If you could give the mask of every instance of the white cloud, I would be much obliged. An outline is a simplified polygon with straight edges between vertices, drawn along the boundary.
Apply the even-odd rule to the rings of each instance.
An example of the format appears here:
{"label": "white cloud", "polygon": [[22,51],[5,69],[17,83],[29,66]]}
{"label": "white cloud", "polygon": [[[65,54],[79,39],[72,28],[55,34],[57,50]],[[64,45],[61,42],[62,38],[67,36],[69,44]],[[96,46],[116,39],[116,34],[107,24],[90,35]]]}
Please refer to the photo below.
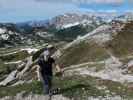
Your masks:
{"label": "white cloud", "polygon": [[128,0],[129,5],[130,4],[133,4],[133,0]]}
{"label": "white cloud", "polygon": [[116,5],[121,4],[125,1],[123,0],[34,0],[37,1],[41,1],[48,2],[52,2],[65,3],[69,3],[82,4],[90,4],[94,3],[101,4],[112,4]]}
{"label": "white cloud", "polygon": [[129,13],[133,13],[133,8],[132,10],[130,9],[131,10],[126,10],[125,12]]}
{"label": "white cloud", "polygon": [[104,4],[121,4],[125,1],[123,0],[94,0],[94,2]]}
{"label": "white cloud", "polygon": [[111,10],[98,10],[98,12],[102,12],[111,13],[117,13],[117,10],[113,9]]}

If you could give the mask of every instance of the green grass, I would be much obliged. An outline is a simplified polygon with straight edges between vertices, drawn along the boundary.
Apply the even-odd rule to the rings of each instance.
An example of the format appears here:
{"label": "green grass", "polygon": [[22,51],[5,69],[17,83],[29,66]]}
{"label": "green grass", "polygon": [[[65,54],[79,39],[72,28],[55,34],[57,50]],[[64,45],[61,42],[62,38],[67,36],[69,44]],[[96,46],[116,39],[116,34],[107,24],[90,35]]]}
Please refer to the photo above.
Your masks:
{"label": "green grass", "polygon": [[27,84],[29,83],[26,84],[14,86],[8,87],[0,87],[0,97],[9,96],[14,96],[18,93],[23,92],[21,91],[25,91],[25,93],[32,93],[30,92],[37,94],[42,94],[42,86],[41,82],[36,81],[32,81],[34,82]]}
{"label": "green grass", "polygon": [[[91,96],[96,97],[100,97],[98,96],[105,97],[107,95],[112,95],[110,96],[118,95],[124,98],[128,98],[129,100],[133,98],[133,90],[129,90],[127,87],[127,85],[124,85],[118,82],[114,82],[106,80],[101,80],[101,79],[89,76],[85,77],[79,76],[73,76],[69,77],[65,77],[63,78],[55,77],[53,79],[53,88],[57,88],[60,87],[61,89],[61,94],[66,97],[70,98],[74,98],[74,100],[87,100],[87,97]],[[14,96],[18,93],[25,91],[25,94],[33,93],[34,94],[43,94],[42,85],[42,83],[37,81],[33,81],[32,83],[28,83],[26,84],[20,85],[9,87],[0,87],[0,97],[9,96]],[[107,88],[103,89],[99,89],[96,87],[101,87],[104,86]],[[109,91],[108,93],[106,92],[107,90]]]}
{"label": "green grass", "polygon": [[122,62],[124,63],[122,64],[126,64],[130,61],[133,60],[133,57],[127,58],[129,57],[125,58],[124,57],[119,60]]}
{"label": "green grass", "polygon": [[118,82],[114,82],[109,80],[101,80],[97,83],[101,86],[105,86],[108,88],[106,89],[110,91],[109,94],[111,95],[115,95],[113,94],[114,92],[116,96],[117,94],[118,95],[124,98],[129,98],[127,99],[132,100],[133,98],[133,90],[130,90],[127,86],[130,84],[122,84]]}
{"label": "green grass", "polygon": [[124,28],[119,32],[118,33],[116,36],[113,37],[115,38],[107,43],[107,47],[111,49],[114,54],[119,57],[128,55],[132,53],[133,53],[133,21],[132,21],[128,23],[127,22]]}
{"label": "green grass", "polygon": [[62,29],[55,32],[55,36],[60,39],[64,41],[64,40],[68,41],[72,41],[74,39],[79,35],[84,35],[92,30],[93,30],[93,26],[91,29],[91,26],[89,30],[87,27],[83,27],[82,25],[77,25],[66,29]]}
{"label": "green grass", "polygon": [[31,55],[27,53],[29,52],[25,51],[19,51],[21,52],[12,53],[14,54],[4,55],[0,55],[0,59],[5,62],[15,61],[22,60]]}
{"label": "green grass", "polygon": [[96,72],[100,71],[101,70],[105,69],[105,64],[94,64],[96,65],[92,66],[96,68]]}
{"label": "green grass", "polygon": [[[104,92],[103,91],[99,91],[95,86],[95,85],[93,86],[92,84],[93,80],[92,82],[88,84],[88,83],[85,82],[87,81],[83,81],[84,79],[78,76],[76,78],[76,76],[74,77],[67,77],[62,80],[60,80],[60,79],[56,77],[53,81],[54,81],[53,84],[54,82],[53,88],[55,88],[60,87],[61,89],[61,93],[65,96],[70,98],[73,97],[76,99],[77,98],[81,98],[81,100],[83,100],[83,98],[87,98],[87,96],[97,96],[101,95],[99,96],[104,96]],[[10,87],[0,87],[0,97],[9,96],[14,96],[18,93],[22,92],[23,90],[27,94],[32,92],[34,94],[43,94],[42,85],[42,83],[37,81],[33,81],[32,83],[28,84],[19,85]]]}
{"label": "green grass", "polygon": [[14,48],[16,47],[12,48],[0,48],[0,54],[4,54],[12,52],[15,52],[19,50],[19,48]]}
{"label": "green grass", "polygon": [[96,88],[96,80],[95,82],[94,78],[90,77],[86,78],[88,77],[75,76],[71,76],[73,77],[65,77],[64,79],[60,80],[59,78],[55,78],[56,81],[55,82],[54,80],[55,84],[56,87],[60,87],[63,95],[70,98],[74,98],[75,100],[78,99],[82,100],[86,100],[88,96],[95,96],[93,97],[101,96],[105,96],[105,95],[104,91],[101,91]]}
{"label": "green grass", "polygon": [[[87,100],[86,98],[89,96],[97,97],[100,96],[105,97],[107,95],[114,96],[114,94],[117,95],[122,96],[120,97],[125,98],[132,99],[133,97],[133,90],[130,90],[127,88],[128,84],[125,84],[125,85],[118,82],[115,82],[107,80],[102,80],[98,78],[89,76],[85,77],[79,76],[74,76],[70,77],[66,77],[66,78],[61,80],[57,78],[56,79],[55,83],[56,87],[61,87],[63,95],[70,98],[74,98],[74,100],[80,99],[81,100]],[[103,86],[108,87],[105,89],[99,89],[96,87],[100,87]],[[105,91],[109,91],[108,93]]]}
{"label": "green grass", "polygon": [[60,57],[58,62],[62,65],[66,66],[65,67],[67,66],[79,64],[91,61],[98,61],[103,60],[109,57],[109,56],[106,52],[104,48],[101,47],[96,44],[91,42],[91,43],[82,42],[76,45],[73,45],[75,46],[69,48],[64,51],[63,50],[63,55]]}
{"label": "green grass", "polygon": [[[14,61],[23,60],[30,55],[25,51],[21,51],[13,54],[5,55],[0,55],[0,81],[4,79],[6,75],[10,74],[9,73],[17,68],[18,64],[5,64],[5,62],[10,62]],[[7,54],[6,52],[5,54]]]}
{"label": "green grass", "polygon": [[16,69],[17,65],[15,64],[9,64],[11,65],[7,64],[4,64],[4,62],[0,60],[0,81],[4,79],[2,78],[5,78],[5,75],[7,75],[12,71],[15,69]]}

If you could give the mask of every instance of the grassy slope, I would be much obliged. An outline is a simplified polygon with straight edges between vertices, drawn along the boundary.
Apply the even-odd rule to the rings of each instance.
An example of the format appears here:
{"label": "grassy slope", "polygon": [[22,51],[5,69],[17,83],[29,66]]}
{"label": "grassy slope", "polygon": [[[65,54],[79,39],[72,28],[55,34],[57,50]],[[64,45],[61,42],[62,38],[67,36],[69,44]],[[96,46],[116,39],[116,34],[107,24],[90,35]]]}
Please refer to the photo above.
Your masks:
{"label": "grassy slope", "polygon": [[[3,55],[3,52],[1,56],[0,54],[0,81],[1,81],[5,78],[6,78],[7,75],[11,72],[17,68],[18,64],[13,63],[15,64],[5,64],[5,62],[14,62],[19,60],[23,60],[27,57],[31,55],[27,53],[29,52],[25,51],[20,51],[12,54],[7,55]],[[11,51],[7,53],[4,54],[12,53],[11,52]],[[8,49],[5,49],[5,52],[8,52],[6,50]]]}
{"label": "grassy slope", "polygon": [[0,61],[0,81],[4,79],[6,74],[7,76],[11,71],[16,69],[17,65],[16,67],[16,64],[9,64],[11,65],[7,64],[4,64],[4,63]]}
{"label": "grassy slope", "polygon": [[[58,30],[59,31],[55,32],[55,36],[60,39],[64,41],[64,40],[71,41],[77,37],[79,35],[84,35],[89,32],[93,30],[93,26],[91,29],[91,27],[87,28],[88,27],[84,27],[81,25],[76,25],[78,26],[74,26],[69,28]],[[90,28],[90,29],[89,30],[89,28]]]}
{"label": "grassy slope", "polygon": [[[113,96],[115,95],[119,95],[124,98],[133,98],[133,94],[132,96],[133,90],[129,90],[126,86],[127,85],[123,85],[117,82],[114,82],[105,80],[101,80],[97,78],[91,77],[90,77],[72,76],[70,77],[66,77],[62,79],[62,80],[57,77],[54,78],[54,88],[59,87],[61,88],[61,93],[65,96],[70,98],[74,98],[74,100],[87,100],[87,97],[90,96],[96,97],[100,96],[105,97],[107,95]],[[7,95],[12,96],[13,96],[20,92],[25,91],[25,94],[30,93],[39,94],[43,94],[42,86],[41,82],[35,81],[32,82],[32,83],[21,85],[19,85],[11,87],[0,87],[0,97],[7,96]],[[99,89],[96,87],[101,87],[104,86],[107,88],[103,89]]]}
{"label": "grassy slope", "polygon": [[0,59],[5,62],[15,61],[22,60],[29,56],[28,52],[26,51],[22,51],[8,55],[0,56]]}
{"label": "grassy slope", "polygon": [[62,56],[60,57],[59,62],[62,66],[63,63],[64,66],[75,65],[73,64],[78,64],[90,61],[97,61],[102,60],[108,57],[109,57],[106,52],[104,48],[101,47],[96,44],[91,42],[92,43],[82,42],[76,45],[73,45],[75,46],[69,48],[64,51]]}
{"label": "grassy slope", "polygon": [[119,57],[127,55],[131,55],[129,54],[133,53],[133,22],[128,22],[130,23],[127,23],[123,29],[119,32],[118,31],[118,35],[114,37],[115,38],[107,43],[107,47],[111,49],[114,54]]}

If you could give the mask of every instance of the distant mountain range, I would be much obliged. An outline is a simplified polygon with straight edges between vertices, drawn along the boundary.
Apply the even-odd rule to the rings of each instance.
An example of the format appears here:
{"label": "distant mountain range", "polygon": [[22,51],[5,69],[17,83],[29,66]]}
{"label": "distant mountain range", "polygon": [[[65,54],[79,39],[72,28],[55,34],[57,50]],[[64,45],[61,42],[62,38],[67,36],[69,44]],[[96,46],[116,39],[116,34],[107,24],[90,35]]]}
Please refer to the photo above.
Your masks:
{"label": "distant mountain range", "polygon": [[51,19],[47,20],[35,21],[31,21],[20,23],[0,23],[0,47],[19,45],[31,45],[37,43],[42,43],[50,41],[58,41],[62,40],[67,41],[71,41],[80,35],[84,35],[89,32],[104,24],[108,24],[113,20],[119,21],[123,21],[132,20],[133,18],[133,14],[128,13],[120,16],[115,15],[117,14],[111,13],[88,13],[84,14],[70,13],[65,13],[67,14],[57,16]]}
{"label": "distant mountain range", "polygon": [[79,22],[79,24],[82,23],[87,22],[89,23],[96,22],[98,23],[100,21],[107,22],[109,20],[114,18],[115,16],[116,18],[116,14],[112,13],[87,13],[83,14],[75,13],[65,13],[67,14],[59,15],[53,18],[48,20],[34,21],[30,21],[22,23],[18,23],[19,26],[23,26],[27,25],[33,27],[47,27],[52,26],[58,29],[61,29],[66,27],[67,26],[72,26],[67,24],[77,25]]}

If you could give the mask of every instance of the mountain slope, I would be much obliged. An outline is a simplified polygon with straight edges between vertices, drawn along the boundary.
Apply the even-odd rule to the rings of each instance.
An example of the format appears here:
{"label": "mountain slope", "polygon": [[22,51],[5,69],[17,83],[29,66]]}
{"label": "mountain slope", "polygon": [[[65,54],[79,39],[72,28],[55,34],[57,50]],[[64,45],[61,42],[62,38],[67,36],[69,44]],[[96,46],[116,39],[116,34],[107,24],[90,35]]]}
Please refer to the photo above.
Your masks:
{"label": "mountain slope", "polygon": [[116,36],[114,36],[112,40],[108,42],[107,43],[107,48],[111,49],[111,50],[115,55],[119,57],[127,55],[131,55],[133,52],[133,29],[132,31],[133,27],[133,22],[131,21],[129,22],[128,22],[124,25],[124,29],[123,27],[122,30],[118,32]]}
{"label": "mountain slope", "polygon": [[73,46],[67,49],[62,52],[63,54],[59,59],[59,63],[65,67],[72,65],[83,63],[88,62],[94,61],[98,61],[103,60],[109,57],[109,56],[106,52],[104,48],[101,47],[95,43],[90,41],[89,43],[87,42],[80,42],[80,43]]}
{"label": "mountain slope", "polygon": [[[53,80],[54,80],[56,87],[61,87],[61,95],[63,95],[63,98],[73,99],[78,100],[76,99],[84,100],[88,99],[107,100],[107,99],[114,100],[132,100],[133,98],[133,50],[133,35],[132,29],[133,23],[132,21],[124,23],[119,21],[113,21],[113,23],[100,25],[99,27],[92,31],[86,34],[75,39],[71,42],[66,44],[61,47],[56,48],[52,55],[62,67],[63,72],[63,77],[58,77],[55,75]],[[36,62],[40,53],[42,53],[45,47],[40,46],[39,51],[36,51],[28,55],[26,51],[22,52],[19,52],[21,57],[19,58],[18,54],[12,52],[4,55],[0,57],[2,59],[10,58],[7,66],[3,65],[0,69],[3,73],[0,72],[0,97],[7,96],[5,95],[11,96],[15,96],[19,92],[26,91],[23,93],[28,94],[26,98],[30,97],[31,91],[34,95],[32,99],[36,99],[34,96],[38,97],[37,93],[43,95],[42,89],[42,85],[40,81],[41,80],[39,72],[39,67]],[[18,57],[18,60],[21,60],[21,62],[13,62],[17,60],[14,56]],[[63,30],[67,31],[65,27]],[[24,58],[22,57],[23,53],[24,53]],[[1,33],[5,31],[2,30]],[[43,97],[44,100],[44,96],[39,96]],[[15,66],[11,64],[15,64]]]}

